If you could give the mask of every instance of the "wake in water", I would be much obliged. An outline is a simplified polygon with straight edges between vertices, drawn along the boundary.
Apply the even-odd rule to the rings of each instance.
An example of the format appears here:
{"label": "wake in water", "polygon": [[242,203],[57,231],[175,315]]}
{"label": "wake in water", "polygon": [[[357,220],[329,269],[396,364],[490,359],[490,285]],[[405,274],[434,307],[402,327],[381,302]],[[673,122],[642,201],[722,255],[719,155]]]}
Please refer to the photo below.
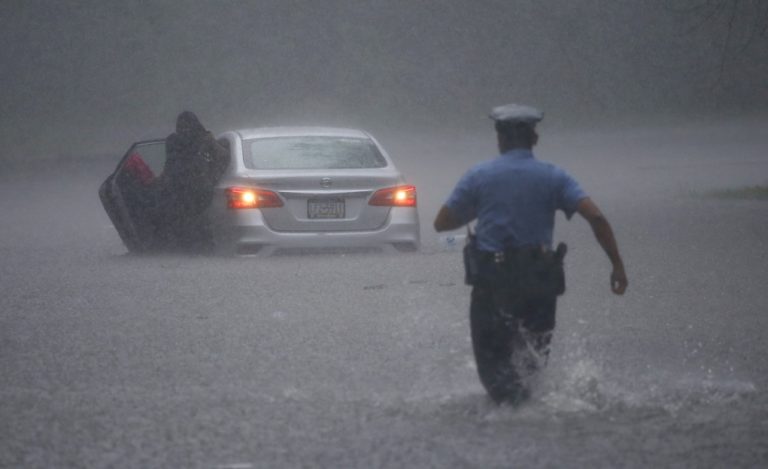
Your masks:
{"label": "wake in water", "polygon": [[624,409],[659,409],[672,413],[680,411],[692,406],[729,403],[758,392],[754,383],[727,377],[719,377],[711,369],[704,372],[697,370],[676,371],[664,369],[661,365],[639,371],[630,369],[620,370],[608,368],[598,355],[588,352],[584,343],[570,343],[568,347],[569,353],[552,361],[554,366],[542,373],[533,388],[531,407],[540,407],[559,412],[607,412]]}
{"label": "wake in water", "polygon": [[629,413],[676,415],[704,407],[714,407],[740,402],[759,395],[757,386],[750,381],[718,376],[711,370],[694,370],[682,372],[664,369],[660,366],[640,370],[611,368],[582,342],[569,340],[567,355],[553,356],[548,367],[528,379],[527,383],[531,390],[530,399],[517,405],[497,405],[485,394],[479,385],[441,395],[419,394],[394,405],[404,405],[403,412],[455,414],[481,420],[513,419],[517,417],[534,418],[549,415],[615,415]]}

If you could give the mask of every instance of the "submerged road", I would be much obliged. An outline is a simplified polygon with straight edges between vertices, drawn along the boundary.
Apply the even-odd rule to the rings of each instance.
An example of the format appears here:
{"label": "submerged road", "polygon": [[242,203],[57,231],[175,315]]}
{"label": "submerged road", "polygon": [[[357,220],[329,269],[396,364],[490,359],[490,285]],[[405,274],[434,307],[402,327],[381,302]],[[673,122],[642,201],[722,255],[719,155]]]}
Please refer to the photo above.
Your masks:
{"label": "submerged road", "polygon": [[425,245],[418,254],[328,254],[241,258],[128,255],[99,205],[96,189],[115,161],[86,161],[10,169],[0,177],[0,467],[231,467],[759,467],[768,464],[768,264],[768,202],[706,196],[708,190],[768,183],[768,141],[730,134],[691,130],[687,133],[586,135],[563,135],[542,144],[539,154],[571,170],[605,210],[617,233],[630,277],[630,289],[623,299],[609,294],[608,264],[583,221],[558,219],[557,239],[569,242],[567,294],[561,299],[550,367],[542,374],[531,401],[517,409],[491,405],[477,380],[469,339],[467,313],[469,288],[463,285],[460,253],[441,250],[429,226],[436,210],[461,171],[486,155],[471,154],[476,149],[493,152],[481,139],[457,142],[386,136],[380,140],[418,187]]}

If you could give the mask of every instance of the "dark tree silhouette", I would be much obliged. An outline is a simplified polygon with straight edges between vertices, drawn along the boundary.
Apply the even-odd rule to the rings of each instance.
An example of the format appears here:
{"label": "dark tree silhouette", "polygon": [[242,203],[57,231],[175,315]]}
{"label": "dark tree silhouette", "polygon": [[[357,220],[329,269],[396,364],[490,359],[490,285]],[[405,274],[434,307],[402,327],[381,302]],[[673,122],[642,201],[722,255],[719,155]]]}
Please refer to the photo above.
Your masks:
{"label": "dark tree silhouette", "polygon": [[720,77],[724,73],[727,67],[734,58],[743,55],[751,49],[761,48],[765,50],[768,45],[768,1],[764,0],[667,0],[669,9],[679,15],[684,25],[684,32],[688,34],[695,34],[706,30],[712,34],[715,42],[721,50],[719,69]]}
{"label": "dark tree silhouette", "polygon": [[725,39],[733,39],[738,35],[742,40],[742,47],[759,38],[766,38],[768,34],[768,3],[764,0],[669,0],[669,7],[674,11],[688,18],[691,24],[691,31],[709,26],[723,27],[730,36]]}

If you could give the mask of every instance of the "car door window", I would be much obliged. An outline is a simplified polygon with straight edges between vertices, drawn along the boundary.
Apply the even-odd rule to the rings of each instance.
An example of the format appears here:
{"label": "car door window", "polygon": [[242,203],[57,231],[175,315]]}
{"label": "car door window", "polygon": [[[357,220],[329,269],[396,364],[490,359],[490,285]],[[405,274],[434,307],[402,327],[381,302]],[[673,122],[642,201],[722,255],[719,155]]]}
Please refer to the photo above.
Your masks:
{"label": "car door window", "polygon": [[155,141],[153,142],[139,143],[134,146],[130,152],[129,159],[134,155],[138,156],[146,165],[149,169],[154,177],[158,177],[162,174],[164,167],[166,158],[165,143],[164,141]]}

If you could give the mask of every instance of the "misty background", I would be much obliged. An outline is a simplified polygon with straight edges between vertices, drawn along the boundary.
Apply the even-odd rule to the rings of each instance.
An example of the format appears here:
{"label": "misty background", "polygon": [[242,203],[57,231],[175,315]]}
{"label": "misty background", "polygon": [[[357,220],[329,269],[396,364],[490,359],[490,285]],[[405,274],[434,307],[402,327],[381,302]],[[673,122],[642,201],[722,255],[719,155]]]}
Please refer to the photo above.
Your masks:
{"label": "misty background", "polygon": [[376,1],[372,0],[146,1],[63,1],[3,0],[0,4],[0,140],[5,150],[0,157],[5,161],[121,154],[134,140],[168,135],[180,110],[194,110],[212,131],[267,125],[317,124],[362,127],[373,132],[437,130],[451,132],[488,129],[487,112],[492,106],[516,101],[544,108],[548,128],[564,128],[750,117],[768,110],[768,42],[764,29],[768,4],[760,1],[648,0],[578,0]]}
{"label": "misty background", "polygon": [[[513,0],[377,1],[373,0],[135,1],[0,0],[0,437],[0,467],[178,467],[193,468],[310,467],[765,467],[768,449],[768,329],[768,203],[768,0]],[[321,124],[364,128],[377,137],[417,193],[423,245],[417,254],[361,253],[248,258],[128,255],[96,192],[133,141],[168,136],[183,109],[194,110],[211,131],[267,125]],[[531,402],[518,409],[491,406],[477,377],[468,325],[469,287],[465,285],[459,245],[443,250],[430,223],[456,181],[472,164],[497,154],[489,108],[511,102],[535,105],[546,111],[535,155],[572,173],[612,222],[631,284],[620,298],[609,291],[609,263],[584,219],[557,216],[555,240],[568,243],[567,294],[560,298],[552,355]]]}

